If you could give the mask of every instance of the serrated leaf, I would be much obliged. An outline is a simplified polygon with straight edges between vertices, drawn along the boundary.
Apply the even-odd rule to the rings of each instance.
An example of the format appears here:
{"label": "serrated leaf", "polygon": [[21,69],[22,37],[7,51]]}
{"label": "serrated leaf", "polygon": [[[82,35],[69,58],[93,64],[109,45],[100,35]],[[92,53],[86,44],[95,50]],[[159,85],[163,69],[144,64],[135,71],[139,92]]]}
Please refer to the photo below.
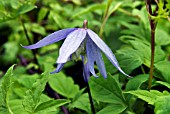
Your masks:
{"label": "serrated leaf", "polygon": [[138,90],[134,91],[129,91],[125,93],[129,93],[136,96],[141,99],[147,102],[149,102],[147,103],[153,105],[154,103],[157,99],[159,97],[163,95],[162,93],[156,90],[146,91],[148,90]]}
{"label": "serrated leaf", "polygon": [[79,86],[75,84],[74,83],[73,79],[69,77],[66,77],[61,71],[60,73],[54,74],[49,77],[49,84],[53,90],[54,90],[58,93],[62,95],[67,98],[74,98],[76,94],[77,94],[79,90]]}
{"label": "serrated leaf", "polygon": [[128,107],[121,104],[112,104],[108,106],[107,106],[95,114],[119,114],[123,112],[123,111]]}
{"label": "serrated leaf", "polygon": [[11,76],[13,75],[13,71],[14,65],[10,67],[4,76],[3,80],[0,87],[0,112],[2,113],[6,113],[4,114],[8,113],[6,114],[11,113],[12,113],[8,103],[8,92],[10,88],[11,84]]}
{"label": "serrated leaf", "polygon": [[70,100],[63,99],[60,99],[56,100],[49,100],[38,105],[35,110],[35,113],[40,112],[46,110],[50,110],[52,108],[56,108],[61,106],[70,102]]}
{"label": "serrated leaf", "polygon": [[122,24],[126,27],[129,28],[124,30],[121,32],[121,33],[132,36],[136,36],[135,37],[140,39],[143,40],[148,41],[149,39],[150,34],[148,33],[150,33],[148,28],[148,31],[146,27],[145,29],[141,24],[137,25],[127,23],[123,22],[120,23]]}
{"label": "serrated leaf", "polygon": [[42,93],[45,88],[45,86],[48,80],[48,76],[50,73],[48,72],[46,72],[42,74],[40,79],[37,79],[37,80],[33,85],[31,89],[26,91],[26,95],[24,97],[23,101],[23,105],[26,111],[31,112],[29,113],[33,113],[37,105],[40,101],[40,97]]}
{"label": "serrated leaf", "polygon": [[[150,67],[150,55],[151,57],[150,45],[148,44],[144,44],[143,42],[135,41],[130,41],[130,42],[134,49],[135,49],[141,53],[144,57],[143,60],[144,58],[144,63],[142,64],[144,64],[149,67]],[[160,61],[165,59],[166,56],[164,51],[162,50],[160,46],[155,46],[155,60],[154,58],[155,61],[154,62],[156,63]]]}
{"label": "serrated leaf", "polygon": [[31,90],[27,90],[26,93],[25,97],[24,95],[23,103],[22,103],[25,110],[30,113],[33,113],[36,106],[36,102],[35,104],[33,97],[33,94]]}
{"label": "serrated leaf", "polygon": [[156,100],[154,106],[155,104],[155,109],[154,110],[155,114],[169,114],[170,110],[169,106],[170,108],[170,95],[166,95],[168,96],[162,96],[160,97]]}
{"label": "serrated leaf", "polygon": [[133,70],[142,65],[144,61],[144,57],[142,53],[141,53],[137,50],[132,49],[128,48],[123,48],[125,49],[121,49],[117,51],[116,55],[118,59],[120,65],[123,70],[124,68],[124,71],[128,74],[130,74]]}
{"label": "serrated leaf", "polygon": [[77,108],[85,111],[89,114],[91,114],[91,110],[90,105],[89,97],[87,93],[83,94],[80,96],[68,106],[71,108]]}
{"label": "serrated leaf", "polygon": [[89,81],[90,89],[91,89],[92,97],[98,101],[104,102],[107,103],[122,104],[125,106],[126,104],[126,102],[122,93],[122,91],[120,87],[119,86],[118,82],[110,75],[107,75],[109,76],[105,79],[102,77],[97,78],[91,77]]}

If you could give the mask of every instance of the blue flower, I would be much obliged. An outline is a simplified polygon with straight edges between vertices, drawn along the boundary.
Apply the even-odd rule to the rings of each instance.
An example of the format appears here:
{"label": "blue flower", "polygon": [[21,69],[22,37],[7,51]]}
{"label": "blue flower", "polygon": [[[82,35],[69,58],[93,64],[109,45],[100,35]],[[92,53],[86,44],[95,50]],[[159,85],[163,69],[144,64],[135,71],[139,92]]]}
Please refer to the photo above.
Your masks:
{"label": "blue flower", "polygon": [[57,67],[55,71],[51,72],[52,73],[58,73],[63,67],[66,62],[72,58],[73,60],[73,57],[74,53],[77,57],[81,57],[83,62],[84,68],[83,76],[86,81],[90,78],[90,72],[93,76],[98,77],[95,72],[94,67],[94,65],[95,61],[97,65],[100,72],[105,79],[107,76],[107,75],[104,63],[102,59],[101,51],[102,51],[114,66],[123,74],[129,77],[131,77],[125,73],[124,72],[120,67],[117,60],[116,59],[115,55],[113,54],[111,50],[101,39],[96,33],[91,30],[87,28],[87,20],[85,20],[83,26],[83,28],[73,28],[63,29],[55,32],[49,35],[43,39],[36,43],[32,45],[26,46],[21,46],[27,49],[34,49],[42,47],[59,41],[65,39],[59,51],[59,56],[56,62],[57,63]]}

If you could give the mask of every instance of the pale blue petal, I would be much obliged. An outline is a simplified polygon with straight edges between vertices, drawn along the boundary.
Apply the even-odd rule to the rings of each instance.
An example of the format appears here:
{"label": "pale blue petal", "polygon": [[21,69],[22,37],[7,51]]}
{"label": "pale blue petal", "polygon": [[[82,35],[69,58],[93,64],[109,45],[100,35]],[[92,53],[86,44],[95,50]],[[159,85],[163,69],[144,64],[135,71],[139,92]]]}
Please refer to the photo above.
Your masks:
{"label": "pale blue petal", "polygon": [[104,78],[107,78],[106,68],[105,67],[102,57],[101,53],[97,46],[94,44],[96,47],[96,52],[95,59],[96,57],[95,61],[96,59],[96,63],[100,72]]}
{"label": "pale blue petal", "polygon": [[85,65],[84,56],[81,56],[83,63],[83,77],[86,83],[88,83],[89,77],[90,79],[90,74],[89,67],[87,63]]}
{"label": "pale blue petal", "polygon": [[84,29],[78,29],[74,31],[69,34],[62,45],[59,51],[59,56],[57,62],[58,63],[63,63],[67,62],[67,61],[71,54],[75,52],[79,47],[85,38],[86,36],[86,30]]}
{"label": "pale blue petal", "polygon": [[93,43],[90,38],[87,38],[86,45],[87,61],[88,61],[87,65],[88,64],[89,69],[93,76],[98,77],[95,72],[94,68],[95,56],[95,52],[96,54],[95,50],[96,51],[93,45]]}
{"label": "pale blue petal", "polygon": [[23,47],[27,49],[34,49],[38,48],[51,44],[59,41],[67,37],[68,34],[77,29],[78,28],[67,28],[69,29],[65,29],[57,31],[47,36],[41,40],[36,43],[32,45],[26,46],[24,46],[20,45]]}
{"label": "pale blue petal", "polygon": [[65,63],[59,63],[57,66],[56,70],[52,72],[49,73],[52,74],[60,72],[63,67]]}
{"label": "pale blue petal", "polygon": [[83,67],[83,76],[86,83],[87,83],[90,77],[90,72],[87,64],[86,63]]}
{"label": "pale blue petal", "polygon": [[111,50],[101,39],[98,35],[91,30],[89,29],[87,29],[88,34],[92,40],[100,49],[104,54],[105,52],[105,54],[110,61],[120,72],[129,77],[131,77],[125,73],[124,72],[120,67],[117,60],[116,59],[115,55],[113,54]]}

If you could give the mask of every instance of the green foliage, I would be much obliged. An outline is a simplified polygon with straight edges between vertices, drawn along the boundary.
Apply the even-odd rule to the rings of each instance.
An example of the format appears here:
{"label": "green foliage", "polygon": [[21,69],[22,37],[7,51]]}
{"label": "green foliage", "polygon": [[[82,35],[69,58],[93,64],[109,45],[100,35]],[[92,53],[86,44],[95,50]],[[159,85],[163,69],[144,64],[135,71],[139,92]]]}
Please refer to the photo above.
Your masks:
{"label": "green foliage", "polygon": [[73,78],[67,77],[62,73],[57,73],[59,74],[55,74],[49,77],[49,82],[48,80],[50,87],[51,85],[52,90],[53,89],[58,93],[67,98],[74,98],[74,96],[78,93],[79,89],[78,85],[75,85],[72,79]]}
{"label": "green foliage", "polygon": [[147,103],[155,106],[154,112],[156,113],[154,114],[168,114],[169,112],[169,108],[168,108],[170,104],[169,101],[170,96],[169,92],[165,91],[162,93],[156,90],[146,91],[148,90],[138,90],[134,91],[130,91],[126,93],[129,93],[136,96],[141,99],[147,102]]}
{"label": "green foliage", "polygon": [[99,114],[106,114],[104,113],[110,114],[114,114],[112,113],[117,114],[122,113],[126,108],[127,107],[120,104],[112,104],[110,105],[109,105],[100,111],[96,113]]}
{"label": "green foliage", "polygon": [[138,75],[133,78],[129,80],[126,86],[126,91],[135,90],[136,90],[140,89],[141,85],[148,80],[148,76],[150,75],[147,74],[140,74],[142,75]]}
{"label": "green foliage", "polygon": [[11,80],[11,78],[12,74],[13,76],[12,71],[14,67],[14,65],[10,67],[4,77],[3,81],[0,86],[0,99],[1,97],[0,102],[0,113],[7,114],[12,114],[12,112],[9,106],[8,95],[9,97],[9,91],[12,83]]}
{"label": "green foliage", "polygon": [[50,110],[54,108],[59,107],[70,102],[70,101],[65,99],[61,99],[59,100],[49,100],[40,104],[36,107],[35,112],[35,113],[39,112],[37,113],[41,112],[42,113],[45,111],[49,111],[50,113]]}
{"label": "green foliage", "polygon": [[23,105],[26,111],[31,112],[29,113],[33,113],[36,108],[36,107],[38,104],[40,100],[40,95],[41,97],[42,91],[43,91],[48,80],[48,76],[49,72],[45,73],[44,73],[41,78],[42,79],[38,79],[33,85],[31,89],[26,91],[26,95],[24,97],[23,101]]}
{"label": "green foliage", "polygon": [[14,0],[7,0],[3,1],[0,1],[0,14],[1,14],[0,18],[0,22],[8,20],[13,19],[21,15],[22,14],[26,13],[34,9],[35,8],[37,7],[35,5],[34,7],[35,0],[28,0],[24,1]]}
{"label": "green foliage", "polygon": [[154,109],[155,113],[156,114],[168,114],[170,110],[169,108],[170,104],[169,101],[170,103],[170,95],[166,95],[168,96],[162,96],[155,101],[155,111]]}
{"label": "green foliage", "polygon": [[91,91],[93,98],[97,100],[98,101],[108,103],[112,106],[110,106],[106,107],[106,109],[105,108],[100,112],[102,113],[103,111],[104,113],[107,108],[109,109],[111,108],[109,107],[115,107],[113,106],[120,107],[122,108],[114,111],[116,112],[114,113],[119,113],[125,110],[127,107],[126,101],[118,83],[117,80],[110,75],[108,75],[107,79],[102,78],[104,77],[94,78],[93,76],[89,82],[91,90]]}
{"label": "green foliage", "polygon": [[49,72],[48,72],[41,74],[41,78],[36,81],[33,85],[31,89],[26,91],[26,95],[24,97],[23,101],[23,105],[26,111],[32,113],[36,112],[34,113],[40,112],[45,110],[46,111],[47,111],[53,108],[54,106],[55,108],[65,104],[69,102],[69,100],[51,100],[51,99],[47,101],[43,102],[40,102],[40,98],[47,82],[48,80]]}
{"label": "green foliage", "polygon": [[[38,61],[38,65],[34,62],[32,51],[24,49],[19,44],[29,45],[21,20],[25,26],[29,38],[32,44],[55,31],[66,28],[82,27],[82,23],[84,19],[87,19],[89,23],[88,27],[97,33],[108,45],[114,53],[123,71],[133,77],[129,79],[119,72],[116,69],[104,55],[103,58],[107,71],[108,77],[105,79],[101,77],[97,78],[91,77],[89,82],[96,113],[99,114],[141,114],[147,112],[148,110],[157,114],[168,114],[169,112],[170,67],[169,57],[170,53],[170,25],[169,21],[170,7],[170,0],[159,0],[159,3],[152,1],[152,10],[159,9],[150,17],[157,23],[155,33],[155,52],[153,85],[151,91],[147,91],[147,86],[149,74],[151,53],[150,39],[150,23],[148,17],[148,13],[146,9],[145,2],[141,0],[87,0],[37,0],[0,0],[0,39],[1,37],[0,47],[0,114],[21,114],[19,113],[28,114],[32,113],[39,114],[58,114],[63,113],[63,107],[71,113],[76,114],[92,114],[89,96],[82,80],[82,69],[77,62],[70,62],[65,65],[60,73],[54,74],[49,74],[56,66],[55,62],[59,54],[59,49],[63,41],[35,50]],[[51,90],[50,93],[46,86],[47,82]],[[54,99],[55,95],[63,99]],[[95,65],[95,72],[99,74]],[[15,70],[13,64],[17,64]],[[41,75],[39,73],[41,72],[45,72]],[[62,109],[58,107],[63,106]]]}
{"label": "green foliage", "polygon": [[91,113],[90,105],[89,101],[89,97],[87,93],[79,95],[78,96],[76,95],[77,98],[73,100],[73,102],[69,105],[70,109],[77,108],[85,111],[89,114]]}

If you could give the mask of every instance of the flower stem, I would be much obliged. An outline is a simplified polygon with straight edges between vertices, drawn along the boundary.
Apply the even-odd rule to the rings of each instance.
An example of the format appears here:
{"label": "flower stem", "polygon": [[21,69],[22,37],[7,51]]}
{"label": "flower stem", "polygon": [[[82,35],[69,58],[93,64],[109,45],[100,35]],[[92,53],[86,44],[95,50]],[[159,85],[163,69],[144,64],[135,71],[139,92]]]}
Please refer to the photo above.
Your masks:
{"label": "flower stem", "polygon": [[89,96],[89,98],[91,106],[92,113],[95,114],[95,110],[93,102],[92,97],[90,90],[90,88],[88,82],[86,83],[87,85],[87,89]]}
{"label": "flower stem", "polygon": [[[28,41],[29,45],[31,45],[32,44],[27,32],[25,25],[21,18],[20,19],[21,23],[24,30],[24,32]],[[39,65],[38,62],[36,55],[36,54],[35,50],[31,50],[34,58],[34,62],[38,65]]]}
{"label": "flower stem", "polygon": [[[154,60],[155,46],[155,36],[156,22],[155,24],[153,18],[152,20],[150,16],[152,15],[156,15],[152,13],[151,1],[149,0],[145,0],[146,4],[147,12],[148,10],[149,15],[148,15],[150,23],[151,35],[151,58],[150,69],[150,73],[148,83],[148,88],[150,91],[152,84],[153,75],[154,67]],[[153,12],[156,13],[156,12],[157,11]]]}

